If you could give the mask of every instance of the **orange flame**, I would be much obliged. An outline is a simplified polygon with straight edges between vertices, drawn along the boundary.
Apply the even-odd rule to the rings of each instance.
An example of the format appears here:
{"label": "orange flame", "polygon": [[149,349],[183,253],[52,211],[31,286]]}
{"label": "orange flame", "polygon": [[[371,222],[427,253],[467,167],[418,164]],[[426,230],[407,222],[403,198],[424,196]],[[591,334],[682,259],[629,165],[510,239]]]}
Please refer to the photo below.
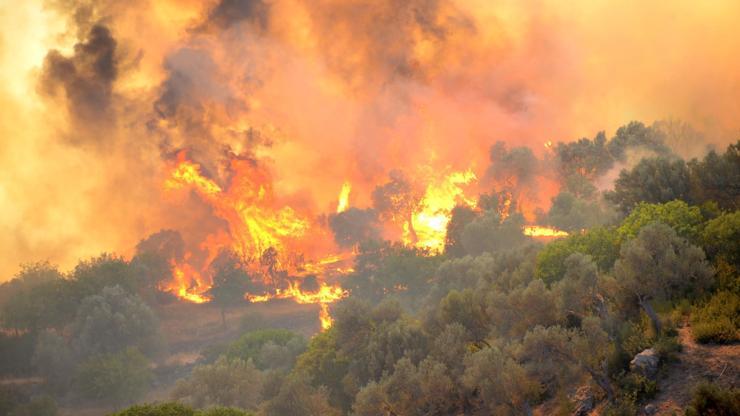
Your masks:
{"label": "orange flame", "polygon": [[263,302],[274,299],[291,299],[300,304],[320,304],[320,319],[322,330],[325,330],[331,327],[333,321],[328,310],[328,304],[332,303],[347,296],[348,292],[342,289],[338,286],[331,286],[321,281],[318,291],[312,292],[303,292],[297,283],[291,282],[287,289],[282,289],[278,288],[274,294],[254,295],[248,294],[246,297],[249,301],[254,303]]}
{"label": "orange flame", "polygon": [[562,237],[570,235],[566,232],[555,228],[535,225],[532,225],[524,227],[523,231],[525,235],[533,237],[543,237],[547,238],[552,237]]}
{"label": "orange flame", "polygon": [[349,206],[349,195],[351,191],[351,185],[349,181],[345,181],[343,184],[339,195],[337,208],[336,213],[340,213],[347,210]]}
{"label": "orange flame", "polygon": [[447,225],[450,219],[451,211],[458,203],[462,203],[473,206],[475,201],[466,197],[461,186],[468,184],[477,178],[471,169],[463,172],[454,172],[435,183],[430,183],[427,187],[421,202],[411,218],[412,226],[416,234],[416,241],[412,241],[411,232],[409,224],[405,224],[403,240],[405,244],[414,246],[434,252],[441,252],[444,248]]}

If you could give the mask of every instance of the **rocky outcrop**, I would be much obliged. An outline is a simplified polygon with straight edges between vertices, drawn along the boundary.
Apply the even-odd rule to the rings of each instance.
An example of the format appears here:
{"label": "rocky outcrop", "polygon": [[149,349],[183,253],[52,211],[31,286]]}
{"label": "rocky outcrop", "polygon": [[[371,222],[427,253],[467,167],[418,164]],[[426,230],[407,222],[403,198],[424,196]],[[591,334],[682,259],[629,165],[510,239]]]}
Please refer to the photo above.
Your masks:
{"label": "rocky outcrop", "polygon": [[650,348],[643,351],[636,355],[630,363],[630,370],[647,378],[653,380],[657,374],[659,361],[659,357],[657,353],[654,349]]}

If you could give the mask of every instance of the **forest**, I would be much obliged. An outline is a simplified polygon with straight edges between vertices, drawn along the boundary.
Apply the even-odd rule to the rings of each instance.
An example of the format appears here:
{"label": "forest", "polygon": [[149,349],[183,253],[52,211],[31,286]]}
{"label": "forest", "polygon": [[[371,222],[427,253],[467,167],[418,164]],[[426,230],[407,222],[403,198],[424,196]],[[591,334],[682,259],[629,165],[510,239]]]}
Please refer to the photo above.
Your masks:
{"label": "forest", "polygon": [[[480,194],[473,205],[461,204],[452,209],[442,250],[437,251],[383,239],[378,224],[386,213],[403,211],[404,179],[399,173],[375,189],[371,208],[350,208],[327,218],[337,245],[355,248],[351,269],[337,280],[346,296],[328,306],[332,325],[320,332],[314,323],[279,322],[269,317],[270,305],[292,301],[251,302],[246,294],[254,287],[253,271],[233,252],[224,251],[209,264],[214,284],[204,295],[210,302],[190,305],[188,320],[212,311],[215,315],[194,359],[183,363],[169,359],[181,348],[165,335],[172,322],[168,309],[185,302],[161,287],[173,274],[171,259],[183,246],[177,230],[163,230],[141,240],[131,258],[108,253],[82,260],[67,273],[46,260],[22,265],[19,272],[0,287],[0,376],[19,382],[0,383],[0,415],[109,414],[119,416],[253,415],[276,416],[306,415],[405,416],[440,415],[621,415],[652,414],[672,372],[679,371],[688,338],[698,348],[730,348],[722,373],[682,374],[692,381],[678,401],[685,415],[740,415],[740,365],[737,348],[740,336],[740,142],[684,160],[679,149],[697,136],[684,124],[630,122],[607,138],[606,134],[553,144],[548,157],[540,158],[528,147],[491,143],[487,175],[517,185],[532,183],[538,169],[552,169],[562,185],[547,210],[536,211],[537,224],[563,231],[562,235],[542,240],[524,234],[525,217],[504,186]],[[316,277],[303,277],[305,287],[316,286]]]}

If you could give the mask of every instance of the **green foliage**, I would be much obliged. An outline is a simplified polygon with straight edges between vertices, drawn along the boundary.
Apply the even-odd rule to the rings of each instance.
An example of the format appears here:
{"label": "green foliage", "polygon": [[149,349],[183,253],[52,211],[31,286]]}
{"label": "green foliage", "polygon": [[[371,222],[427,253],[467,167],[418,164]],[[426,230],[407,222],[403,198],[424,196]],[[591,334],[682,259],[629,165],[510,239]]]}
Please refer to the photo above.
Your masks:
{"label": "green foliage", "polygon": [[553,241],[546,245],[538,254],[536,263],[535,276],[549,284],[559,281],[565,274],[565,261],[572,253],[578,253],[589,255],[601,271],[606,271],[610,270],[619,253],[619,247],[616,236],[613,230],[608,228],[595,228],[580,234],[574,234],[562,239]]}
{"label": "green foliage", "polygon": [[73,291],[73,282],[64,279],[60,272],[53,266],[48,263],[36,263],[23,265],[21,270],[13,280],[2,285],[2,308],[0,315],[2,323],[5,328],[34,331],[52,327],[60,327],[69,322],[74,315],[77,304]]}
{"label": "green foliage", "polygon": [[327,391],[324,387],[314,388],[305,378],[298,376],[288,376],[282,384],[276,396],[265,403],[262,411],[265,416],[291,416],[295,415],[316,416],[338,416],[342,414],[339,410],[333,407],[329,404]]}
{"label": "green foliage", "polygon": [[702,238],[703,246],[710,258],[721,258],[725,260],[737,270],[740,265],[740,210],[733,212],[724,214],[707,222],[702,233]]}
{"label": "green foliage", "polygon": [[225,326],[225,308],[234,306],[245,302],[244,297],[246,293],[252,286],[250,278],[235,253],[228,251],[222,251],[212,263],[211,267],[213,275],[213,286],[209,289],[208,294],[212,302],[221,308],[222,322]]}
{"label": "green foliage", "polygon": [[553,198],[551,207],[547,215],[546,222],[551,225],[559,229],[571,232],[582,230],[604,224],[610,220],[610,216],[604,212],[597,202],[582,199],[569,192],[562,192]]}
{"label": "green foliage", "polygon": [[112,416],[196,416],[197,412],[190,407],[175,402],[171,403],[136,405],[116,413],[109,415]]}
{"label": "green foliage", "polygon": [[0,384],[0,415],[7,415],[16,407],[28,401],[28,397],[26,393],[22,391],[16,386],[9,384]]}
{"label": "green foliage", "polygon": [[673,160],[661,157],[643,159],[630,171],[623,170],[616,181],[614,190],[605,194],[606,199],[616,204],[620,211],[626,214],[641,202],[656,203],[663,203],[679,199],[691,202],[689,170],[683,160]]}
{"label": "green foliage", "polygon": [[714,384],[702,383],[695,390],[694,394],[690,403],[686,410],[686,416],[693,416],[710,415],[717,416],[730,416],[740,414],[740,388],[735,387],[727,388],[723,388]]}
{"label": "green foliage", "polygon": [[709,152],[701,161],[693,160],[689,163],[692,181],[692,192],[696,201],[715,201],[719,207],[725,210],[734,211],[740,209],[740,140],[736,143],[729,145],[725,152],[720,155],[713,151]]}
{"label": "green foliage", "polygon": [[99,293],[106,287],[111,287],[118,286],[125,291],[129,293],[136,293],[138,287],[140,282],[133,269],[123,258],[104,253],[104,254],[86,261],[80,261],[75,268],[72,274],[72,279],[75,284],[75,297],[79,300]]}
{"label": "green foliage", "polygon": [[670,202],[659,204],[643,203],[639,203],[623,221],[617,230],[621,241],[626,241],[637,236],[641,229],[647,225],[656,222],[660,222],[669,226],[675,230],[678,235],[698,244],[700,240],[704,219],[699,207],[688,205],[685,201],[675,200]]}
{"label": "green foliage", "polygon": [[673,229],[663,223],[653,223],[642,228],[636,238],[622,245],[619,260],[615,263],[614,272],[622,300],[622,308],[641,307],[652,321],[657,334],[661,333],[661,324],[651,305],[651,301],[669,300],[689,295],[698,296],[713,284],[713,272],[706,261],[702,250],[678,236]]}
{"label": "green foliage", "polygon": [[633,372],[629,372],[619,379],[619,383],[622,390],[622,394],[633,399],[636,402],[653,398],[657,394],[658,390],[656,381],[651,380],[639,374]]}
{"label": "green foliage", "polygon": [[114,404],[120,404],[129,403],[138,399],[147,391],[152,379],[148,361],[144,355],[134,348],[130,348],[117,353],[94,356],[81,364],[77,371],[76,384],[78,392],[82,397],[93,400],[104,401]]}
{"label": "green foliage", "polygon": [[222,407],[215,407],[202,410],[195,410],[188,406],[179,403],[172,402],[167,403],[136,405],[109,416],[251,416],[252,414],[241,409]]}
{"label": "green foliage", "polygon": [[69,387],[69,375],[74,373],[74,368],[77,363],[77,359],[65,339],[57,333],[47,331],[39,335],[33,354],[33,365],[39,375],[43,376],[46,382],[47,387],[52,391],[62,393],[66,391]]}
{"label": "green foliage", "polygon": [[128,293],[120,287],[105,287],[99,294],[93,295],[84,299],[77,312],[77,317],[73,326],[73,336],[79,351],[85,355],[114,353],[129,347],[135,347],[147,354],[155,353],[159,345],[158,324],[155,314],[141,299],[138,295]]}
{"label": "green foliage", "polygon": [[260,400],[262,387],[264,378],[262,373],[253,365],[252,361],[245,361],[238,359],[229,359],[221,356],[215,363],[197,366],[189,377],[178,381],[171,395],[175,399],[181,399],[197,407],[212,406],[234,406],[247,409],[255,409]]}
{"label": "green foliage", "polygon": [[337,330],[335,325],[334,327],[311,338],[307,350],[299,356],[295,368],[298,373],[305,374],[312,386],[327,386],[329,389],[331,402],[348,408],[351,399],[344,391],[341,382],[349,370],[349,359],[339,351],[339,347],[337,343]]}
{"label": "green foliage", "polygon": [[524,219],[522,215],[517,213],[509,215],[502,221],[500,215],[495,210],[489,210],[476,218],[465,226],[460,238],[463,247],[466,254],[474,255],[479,255],[486,252],[491,253],[510,250],[525,244],[528,240],[521,230],[524,223]]}
{"label": "green foliage", "polygon": [[245,361],[252,360],[257,368],[264,370],[269,368],[273,369],[280,368],[287,370],[292,368],[298,355],[306,349],[306,340],[300,335],[285,329],[264,329],[246,333],[228,346],[225,353],[228,359],[240,359]]}
{"label": "green foliage", "polygon": [[693,336],[697,342],[706,343],[731,343],[740,340],[740,295],[732,292],[722,291],[716,293],[704,304],[693,309],[691,317],[691,327]]}

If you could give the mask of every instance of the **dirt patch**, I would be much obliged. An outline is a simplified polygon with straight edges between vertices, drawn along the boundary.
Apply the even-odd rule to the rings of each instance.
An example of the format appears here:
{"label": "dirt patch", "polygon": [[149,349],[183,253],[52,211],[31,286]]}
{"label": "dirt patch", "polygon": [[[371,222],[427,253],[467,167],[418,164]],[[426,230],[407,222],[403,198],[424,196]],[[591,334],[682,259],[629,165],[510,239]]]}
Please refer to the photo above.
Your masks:
{"label": "dirt patch", "polygon": [[682,345],[682,350],[677,356],[678,362],[668,364],[662,377],[658,381],[659,394],[650,402],[658,409],[655,414],[662,415],[683,414],[683,411],[690,401],[694,387],[702,381],[709,381],[724,387],[737,387],[740,383],[740,345],[721,345],[699,344],[695,342],[691,334],[690,326],[686,325],[679,329],[679,339]]}

